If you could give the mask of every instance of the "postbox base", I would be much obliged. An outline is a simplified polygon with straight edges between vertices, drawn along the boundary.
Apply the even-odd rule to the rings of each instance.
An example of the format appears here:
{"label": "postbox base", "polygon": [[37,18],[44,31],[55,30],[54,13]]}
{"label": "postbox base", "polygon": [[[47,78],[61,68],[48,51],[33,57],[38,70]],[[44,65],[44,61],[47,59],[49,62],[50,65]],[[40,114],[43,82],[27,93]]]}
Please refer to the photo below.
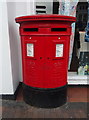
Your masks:
{"label": "postbox base", "polygon": [[49,89],[35,88],[28,86],[24,84],[23,85],[23,95],[24,101],[28,104],[32,105],[33,106],[44,108],[53,108],[58,107],[66,103],[67,99],[67,85],[62,87]]}

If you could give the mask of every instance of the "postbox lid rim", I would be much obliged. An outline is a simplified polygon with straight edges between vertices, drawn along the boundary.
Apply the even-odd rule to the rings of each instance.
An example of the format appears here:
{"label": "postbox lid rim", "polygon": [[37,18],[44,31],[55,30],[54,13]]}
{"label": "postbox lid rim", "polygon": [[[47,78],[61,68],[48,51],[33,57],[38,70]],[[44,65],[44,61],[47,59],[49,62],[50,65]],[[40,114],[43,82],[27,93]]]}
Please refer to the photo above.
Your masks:
{"label": "postbox lid rim", "polygon": [[18,17],[14,20],[18,23],[29,21],[33,21],[36,20],[34,21],[45,20],[55,20],[64,21],[75,22],[76,21],[76,17],[68,16],[62,15],[58,15],[54,14],[56,15],[36,15],[24,16]]}

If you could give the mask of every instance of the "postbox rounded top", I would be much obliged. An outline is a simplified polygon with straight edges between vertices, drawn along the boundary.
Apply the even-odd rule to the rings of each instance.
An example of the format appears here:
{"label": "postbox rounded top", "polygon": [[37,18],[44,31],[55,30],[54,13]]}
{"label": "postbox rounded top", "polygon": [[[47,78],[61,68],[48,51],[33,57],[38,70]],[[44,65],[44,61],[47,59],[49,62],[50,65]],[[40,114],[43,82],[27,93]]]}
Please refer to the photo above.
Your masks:
{"label": "postbox rounded top", "polygon": [[75,22],[76,21],[76,17],[68,16],[62,15],[58,15],[54,14],[56,15],[38,15],[24,16],[18,17],[14,20],[18,23],[26,22],[33,21],[51,21],[49,20],[53,21],[57,21],[55,20],[60,21],[71,22]]}

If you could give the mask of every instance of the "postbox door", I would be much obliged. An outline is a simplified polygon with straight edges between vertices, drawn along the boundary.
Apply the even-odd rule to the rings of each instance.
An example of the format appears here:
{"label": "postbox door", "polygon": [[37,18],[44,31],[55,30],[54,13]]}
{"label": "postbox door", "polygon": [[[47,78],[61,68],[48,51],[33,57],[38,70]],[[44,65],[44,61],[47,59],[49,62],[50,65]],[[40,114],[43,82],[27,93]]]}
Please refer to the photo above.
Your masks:
{"label": "postbox door", "polygon": [[[64,85],[66,85],[67,73],[68,58],[69,46],[69,38],[68,36],[64,37],[66,36],[48,36],[46,38],[46,42],[44,43],[46,43],[45,47],[46,45],[45,54],[45,62],[44,60],[45,67],[44,74],[45,72],[44,76],[45,76],[44,82],[45,80],[44,85],[47,86],[49,88],[56,86],[54,87],[56,87]],[[60,37],[60,39],[58,38]]]}
{"label": "postbox door", "polygon": [[45,45],[46,42],[45,41],[46,37],[44,36],[45,37],[41,36],[37,36],[33,35],[35,36],[24,36],[22,41],[23,47],[22,49],[23,53],[23,73],[24,83],[33,87],[44,87],[44,72],[45,68],[44,70],[45,56],[46,54],[45,53],[46,45],[45,47],[46,43]]}

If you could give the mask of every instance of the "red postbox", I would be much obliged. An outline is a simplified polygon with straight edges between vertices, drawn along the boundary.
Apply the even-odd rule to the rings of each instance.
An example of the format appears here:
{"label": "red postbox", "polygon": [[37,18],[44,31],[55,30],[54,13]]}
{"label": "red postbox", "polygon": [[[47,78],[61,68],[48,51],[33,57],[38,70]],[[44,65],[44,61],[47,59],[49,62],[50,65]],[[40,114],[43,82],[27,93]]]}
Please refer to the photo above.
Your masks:
{"label": "red postbox", "polygon": [[16,18],[16,22],[20,24],[20,31],[22,52],[22,56],[23,76],[23,93],[24,99],[26,103],[40,107],[56,107],[61,105],[65,103],[66,102],[67,94],[67,74],[68,68],[69,50],[70,42],[71,28],[71,24],[76,21],[75,17],[66,16],[54,15],[35,15],[31,16],[25,16]]}

